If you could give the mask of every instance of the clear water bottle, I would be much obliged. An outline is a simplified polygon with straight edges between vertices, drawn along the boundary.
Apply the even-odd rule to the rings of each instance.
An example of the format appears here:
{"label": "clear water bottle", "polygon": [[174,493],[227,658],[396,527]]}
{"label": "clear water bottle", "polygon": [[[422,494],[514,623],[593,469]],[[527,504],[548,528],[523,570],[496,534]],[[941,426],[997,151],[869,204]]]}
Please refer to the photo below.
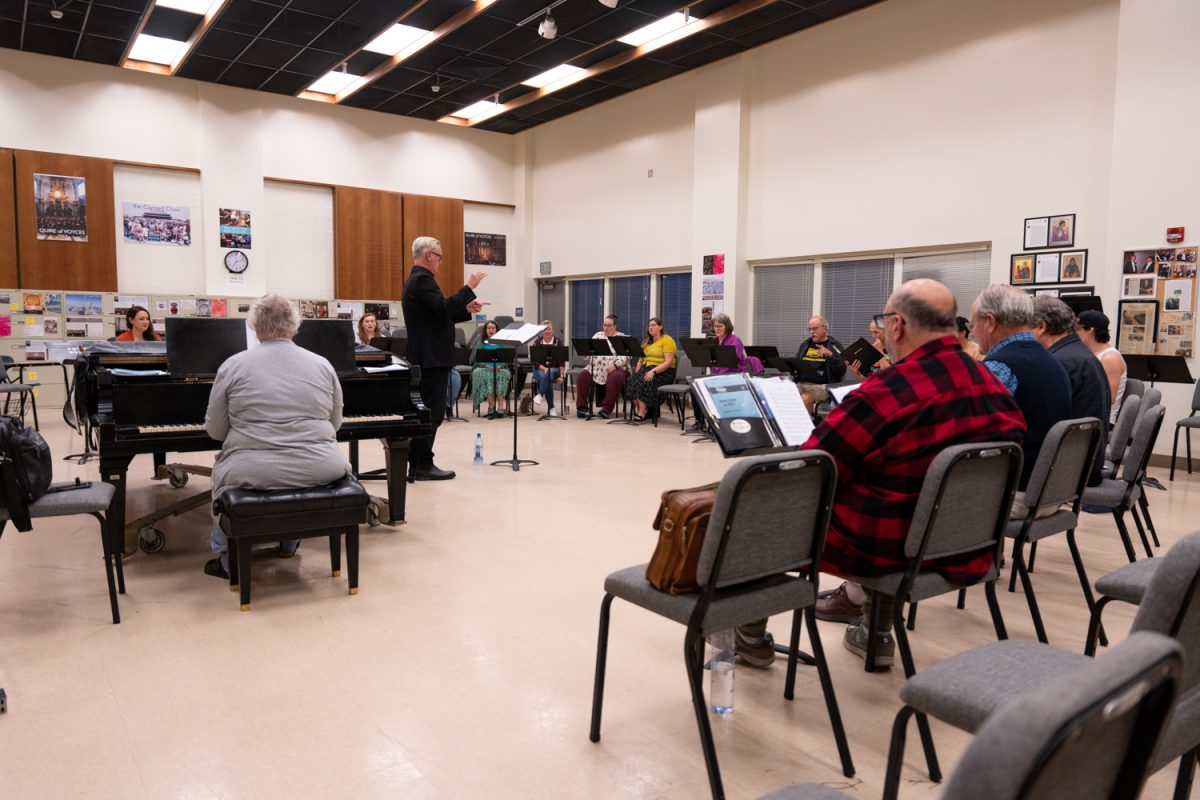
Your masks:
{"label": "clear water bottle", "polygon": [[733,713],[735,637],[733,628],[715,632],[708,637],[710,656],[710,681],[709,698],[711,710],[718,715],[727,715]]}
{"label": "clear water bottle", "polygon": [[474,453],[473,462],[475,466],[481,466],[484,464],[483,453],[483,442],[481,433],[477,431],[474,447]]}

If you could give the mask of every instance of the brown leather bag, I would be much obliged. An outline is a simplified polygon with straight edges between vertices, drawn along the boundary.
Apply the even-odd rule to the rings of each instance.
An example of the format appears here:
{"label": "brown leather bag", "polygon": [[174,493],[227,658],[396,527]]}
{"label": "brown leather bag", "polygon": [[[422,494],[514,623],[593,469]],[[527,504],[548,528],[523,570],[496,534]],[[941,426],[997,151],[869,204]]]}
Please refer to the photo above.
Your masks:
{"label": "brown leather bag", "polygon": [[698,591],[697,566],[719,483],[712,483],[702,486],[664,492],[652,527],[661,532],[654,553],[647,567],[646,578],[656,589],[673,594],[679,594]]}

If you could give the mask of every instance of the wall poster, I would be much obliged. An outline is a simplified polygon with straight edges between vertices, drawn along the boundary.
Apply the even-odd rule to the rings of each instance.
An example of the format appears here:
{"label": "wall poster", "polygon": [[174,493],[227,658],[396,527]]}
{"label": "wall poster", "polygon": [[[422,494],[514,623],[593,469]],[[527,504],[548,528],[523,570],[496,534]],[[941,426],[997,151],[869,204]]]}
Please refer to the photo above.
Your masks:
{"label": "wall poster", "polygon": [[82,242],[88,242],[88,234],[86,214],[86,190],[84,177],[62,176],[34,173],[36,236],[37,240],[52,240]]}
{"label": "wall poster", "polygon": [[[1152,301],[1155,311],[1153,326],[1144,339],[1138,339],[1139,317],[1130,318],[1132,340],[1126,341],[1119,325],[1117,346],[1121,352],[1193,357],[1196,330],[1195,307],[1197,248],[1191,247],[1128,250],[1123,255],[1123,296],[1136,296],[1139,302],[1132,304],[1122,301],[1120,322],[1124,325],[1127,305],[1131,305],[1136,316],[1146,302]],[[1130,293],[1131,284],[1137,284],[1136,295]],[[1141,277],[1127,277],[1134,272]]]}
{"label": "wall poster", "polygon": [[251,249],[251,214],[250,210],[222,208],[219,211],[219,247],[224,248]]}
{"label": "wall poster", "polygon": [[165,205],[123,202],[122,206],[123,228],[123,240],[130,243],[182,246],[191,246],[190,208]]}
{"label": "wall poster", "polygon": [[471,265],[494,266],[507,266],[506,259],[506,235],[502,234],[464,232],[465,262]]}

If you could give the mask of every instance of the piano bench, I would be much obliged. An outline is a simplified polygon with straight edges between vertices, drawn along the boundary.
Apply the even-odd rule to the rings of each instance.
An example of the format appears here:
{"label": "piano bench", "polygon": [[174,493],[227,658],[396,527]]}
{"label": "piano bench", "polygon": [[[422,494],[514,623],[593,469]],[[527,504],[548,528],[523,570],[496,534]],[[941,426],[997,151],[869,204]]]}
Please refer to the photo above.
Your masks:
{"label": "piano bench", "polygon": [[[341,575],[341,535],[345,533],[349,589],[351,595],[358,593],[358,527],[366,521],[369,496],[362,484],[348,476],[323,486],[267,491],[239,488],[227,490],[213,505],[214,513],[218,515],[221,528],[229,538],[229,578],[231,591],[240,591],[241,611],[250,610],[251,549],[255,544],[276,542],[282,539],[301,539],[325,536],[329,538],[332,575]],[[240,570],[245,570],[244,580],[239,580]]]}

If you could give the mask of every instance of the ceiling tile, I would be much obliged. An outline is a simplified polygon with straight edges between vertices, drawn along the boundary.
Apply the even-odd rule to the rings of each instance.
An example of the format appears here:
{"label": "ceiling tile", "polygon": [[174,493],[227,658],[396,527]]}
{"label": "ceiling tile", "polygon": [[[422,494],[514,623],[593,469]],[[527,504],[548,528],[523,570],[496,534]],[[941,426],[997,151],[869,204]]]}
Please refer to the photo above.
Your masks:
{"label": "ceiling tile", "polygon": [[221,73],[230,62],[226,60],[195,54],[188,58],[177,74],[181,77],[214,82]]}
{"label": "ceiling tile", "polygon": [[94,5],[86,27],[85,33],[91,35],[122,39],[122,45],[132,35],[140,19],[140,14],[137,12],[97,5]]}
{"label": "ceiling tile", "polygon": [[314,80],[311,76],[285,71],[281,71],[265,81],[260,88],[265,91],[289,95],[295,95],[309,85]]}
{"label": "ceiling tile", "polygon": [[230,65],[220,79],[221,83],[247,88],[257,88],[272,76],[272,71],[264,68],[239,63],[235,63]]}
{"label": "ceiling tile", "polygon": [[367,86],[351,95],[341,102],[344,105],[361,108],[371,109],[393,97],[395,93],[373,87],[374,86]]}
{"label": "ceiling tile", "polygon": [[24,50],[69,58],[73,54],[78,36],[74,32],[59,28],[53,28],[27,24],[25,28]]}
{"label": "ceiling tile", "polygon": [[245,63],[278,70],[299,54],[300,49],[294,46],[267,40],[260,39],[253,42],[239,60]]}
{"label": "ceiling tile", "polygon": [[[474,0],[436,0],[436,2],[428,2],[416,9],[403,20],[404,24],[428,30],[433,30],[462,10],[473,5]],[[509,0],[500,0],[501,4]]]}
{"label": "ceiling tile", "polygon": [[115,66],[119,63],[125,48],[125,43],[118,39],[85,35],[79,45],[77,53],[77,58],[87,61]]}

